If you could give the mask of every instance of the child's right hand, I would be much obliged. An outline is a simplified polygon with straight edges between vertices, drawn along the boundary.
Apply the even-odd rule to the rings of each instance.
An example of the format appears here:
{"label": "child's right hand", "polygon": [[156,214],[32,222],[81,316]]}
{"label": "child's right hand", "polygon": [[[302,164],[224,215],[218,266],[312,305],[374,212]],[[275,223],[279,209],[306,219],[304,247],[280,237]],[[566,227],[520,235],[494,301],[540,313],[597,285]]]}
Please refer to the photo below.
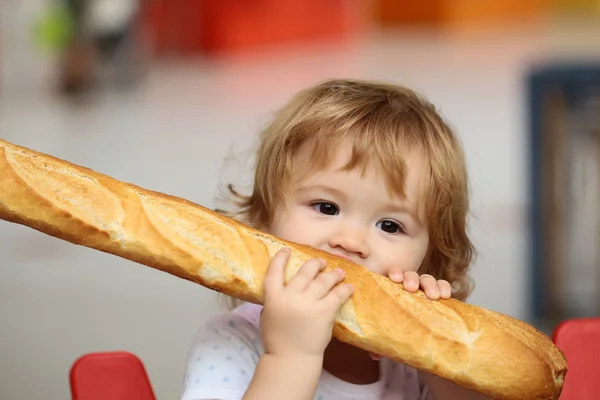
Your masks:
{"label": "child's right hand", "polygon": [[276,254],[271,261],[265,279],[264,306],[261,319],[261,329],[266,354],[281,356],[322,357],[327,346],[331,340],[335,316],[337,312],[353,293],[352,285],[341,283],[345,276],[343,270],[323,271],[326,262],[320,259],[311,259],[305,263],[287,285],[284,284],[284,271],[290,254],[288,249],[283,249]]}

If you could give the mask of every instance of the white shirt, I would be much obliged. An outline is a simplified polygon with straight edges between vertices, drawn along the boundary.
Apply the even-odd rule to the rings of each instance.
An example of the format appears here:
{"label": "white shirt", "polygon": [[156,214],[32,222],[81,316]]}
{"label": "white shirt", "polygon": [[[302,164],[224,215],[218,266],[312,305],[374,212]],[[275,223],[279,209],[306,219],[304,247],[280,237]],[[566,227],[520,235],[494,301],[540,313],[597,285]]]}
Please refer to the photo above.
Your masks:
{"label": "white shirt", "polygon": [[[264,352],[259,325],[261,306],[250,304],[245,304],[230,312],[217,315],[209,319],[196,337],[188,355],[185,378],[180,400],[240,400],[250,383],[259,358]],[[427,388],[421,380],[416,370],[408,366],[396,363],[388,359],[383,359],[380,363],[381,372],[379,381],[368,385],[358,385],[345,382],[323,370],[318,385],[314,400],[433,400]]]}

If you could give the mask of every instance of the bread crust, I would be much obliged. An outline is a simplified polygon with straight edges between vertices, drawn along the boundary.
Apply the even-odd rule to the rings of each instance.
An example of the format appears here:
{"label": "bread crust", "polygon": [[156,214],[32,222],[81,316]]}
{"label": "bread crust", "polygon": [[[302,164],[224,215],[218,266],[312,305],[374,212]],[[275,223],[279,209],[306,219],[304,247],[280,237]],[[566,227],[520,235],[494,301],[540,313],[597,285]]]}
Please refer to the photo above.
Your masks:
{"label": "bread crust", "polygon": [[406,292],[402,286],[351,262],[307,246],[282,240],[249,227],[190,201],[149,190],[117,180],[89,169],[0,139],[0,219],[23,225],[60,239],[121,257],[252,303],[262,304],[264,275],[269,261],[278,250],[286,246],[293,250],[286,271],[286,280],[290,279],[305,261],[314,257],[324,257],[329,269],[339,267],[346,271],[346,281],[354,285],[355,291],[337,315],[333,334],[339,340],[434,374],[498,400],[559,399],[568,366],[564,355],[547,336],[528,324],[508,316],[452,299],[431,301],[421,291],[414,293]]}

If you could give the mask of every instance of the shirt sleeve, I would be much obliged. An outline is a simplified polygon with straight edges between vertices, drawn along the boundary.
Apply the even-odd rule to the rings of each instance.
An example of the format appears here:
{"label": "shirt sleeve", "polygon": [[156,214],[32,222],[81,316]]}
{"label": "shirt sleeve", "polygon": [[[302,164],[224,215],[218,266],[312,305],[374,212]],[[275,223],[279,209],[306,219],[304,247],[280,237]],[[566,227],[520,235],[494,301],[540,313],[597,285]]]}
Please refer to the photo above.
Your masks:
{"label": "shirt sleeve", "polygon": [[232,312],[212,317],[199,332],[195,339],[187,359],[184,383],[180,400],[240,400],[250,383],[259,358],[264,351],[260,337],[260,330],[240,314]]}

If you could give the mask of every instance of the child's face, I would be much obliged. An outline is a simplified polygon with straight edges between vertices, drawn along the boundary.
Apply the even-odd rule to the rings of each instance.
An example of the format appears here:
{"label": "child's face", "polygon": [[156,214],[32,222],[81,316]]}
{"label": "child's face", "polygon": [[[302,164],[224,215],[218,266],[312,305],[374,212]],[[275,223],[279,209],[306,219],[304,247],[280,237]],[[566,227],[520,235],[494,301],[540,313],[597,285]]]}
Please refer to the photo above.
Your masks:
{"label": "child's face", "polygon": [[307,245],[350,259],[376,273],[386,275],[392,266],[399,268],[404,272],[418,270],[424,259],[429,245],[429,236],[426,224],[422,216],[423,226],[411,213],[415,209],[420,196],[418,191],[423,172],[422,158],[416,153],[407,160],[408,172],[405,189],[406,200],[388,193],[385,177],[374,168],[368,168],[363,177],[359,168],[351,171],[339,170],[349,159],[351,148],[347,146],[340,149],[329,168],[309,176],[294,187],[289,195],[289,203],[276,209],[273,223],[269,230],[274,235],[289,241]]}

